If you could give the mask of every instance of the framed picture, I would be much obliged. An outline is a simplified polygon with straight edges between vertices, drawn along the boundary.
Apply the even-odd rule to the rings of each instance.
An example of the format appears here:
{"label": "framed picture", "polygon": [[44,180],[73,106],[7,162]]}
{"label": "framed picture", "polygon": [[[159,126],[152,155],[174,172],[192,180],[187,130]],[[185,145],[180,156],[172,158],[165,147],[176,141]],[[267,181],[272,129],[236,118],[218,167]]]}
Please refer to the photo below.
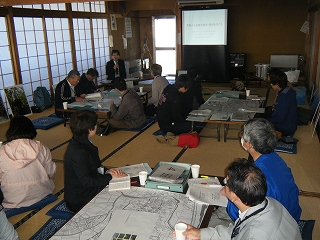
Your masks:
{"label": "framed picture", "polygon": [[0,124],[9,120],[9,118],[5,107],[1,96],[0,94]]}
{"label": "framed picture", "polygon": [[6,97],[9,103],[11,110],[13,116],[23,115],[27,115],[32,113],[32,112],[29,105],[22,85],[15,85],[15,86],[4,88],[4,91],[6,95]]}

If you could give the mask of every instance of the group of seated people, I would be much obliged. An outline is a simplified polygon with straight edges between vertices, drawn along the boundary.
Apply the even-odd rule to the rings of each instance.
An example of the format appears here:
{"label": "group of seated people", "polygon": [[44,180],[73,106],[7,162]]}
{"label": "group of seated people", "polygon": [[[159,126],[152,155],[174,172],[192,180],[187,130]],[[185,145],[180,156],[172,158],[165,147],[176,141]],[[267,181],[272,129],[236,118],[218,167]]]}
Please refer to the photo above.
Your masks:
{"label": "group of seated people", "polygon": [[297,223],[300,217],[302,211],[299,205],[299,190],[294,180],[291,170],[284,161],[274,150],[277,143],[277,137],[276,132],[272,124],[264,118],[255,118],[246,122],[241,133],[241,145],[250,155],[249,159],[238,159],[231,163],[227,169],[226,185],[221,191],[228,199],[228,203],[226,208],[220,207],[213,212],[208,228],[198,229],[188,224],[187,230],[183,234],[189,239],[288,239],[301,239],[300,231]]}
{"label": "group of seated people", "polygon": [[[196,79],[198,75],[196,68],[192,67],[188,69],[188,74],[179,75],[175,84],[171,85],[165,77],[161,76],[162,70],[162,66],[158,64],[151,64],[151,76],[154,78],[152,84],[152,96],[148,100],[148,104],[144,106],[134,89],[127,89],[125,78],[117,77],[113,79],[113,83],[115,90],[121,94],[121,102],[119,106],[115,106],[114,102],[110,102],[110,112],[107,123],[103,130],[104,136],[121,128],[136,128],[144,124],[146,120],[146,116],[157,116],[157,120],[161,131],[165,134],[169,131],[178,134],[191,131],[192,122],[185,121],[190,111],[199,107],[204,102],[201,85]],[[83,102],[88,93],[92,93],[97,91],[94,81],[99,75],[96,69],[91,68],[85,73],[81,74],[76,70],[72,70],[68,73],[67,77],[56,86],[55,93],[55,112],[57,117],[63,118],[63,112],[57,110],[63,108],[63,102]],[[115,60],[119,63],[120,59],[108,61],[107,70],[109,65],[113,65],[112,69],[116,67]],[[116,51],[113,55],[119,56]]]}
{"label": "group of seated people", "polygon": [[[241,136],[242,147],[251,155],[250,159],[233,162],[228,169],[227,182],[222,191],[229,200],[227,208],[220,207],[214,213],[208,228],[199,230],[189,225],[187,230],[184,234],[190,239],[223,239],[232,235],[235,239],[254,238],[259,234],[259,239],[270,239],[267,237],[273,236],[277,239],[301,239],[297,223],[301,214],[298,197],[299,191],[290,169],[283,160],[274,150],[277,143],[276,131],[270,122],[262,118],[257,118],[246,121]],[[40,200],[52,192],[54,188],[53,179],[56,171],[56,167],[51,158],[50,150],[40,142],[34,139],[37,135],[31,120],[24,116],[16,116],[11,120],[9,128],[6,134],[7,141],[0,149],[0,173],[1,189],[4,195],[2,204],[6,208],[17,208],[30,205]],[[97,128],[97,113],[87,110],[82,110],[71,114],[70,127],[73,136],[64,155],[64,173],[65,183],[64,188],[65,192],[64,197],[67,207],[72,211],[77,212],[107,185],[111,179],[126,176],[123,172],[113,169],[107,169],[101,165],[97,147],[91,143],[90,138],[95,135]],[[1,210],[0,221],[7,223],[0,226],[0,233],[5,226],[12,230],[12,240],[17,233],[11,228]],[[284,229],[291,229],[285,232]]]}

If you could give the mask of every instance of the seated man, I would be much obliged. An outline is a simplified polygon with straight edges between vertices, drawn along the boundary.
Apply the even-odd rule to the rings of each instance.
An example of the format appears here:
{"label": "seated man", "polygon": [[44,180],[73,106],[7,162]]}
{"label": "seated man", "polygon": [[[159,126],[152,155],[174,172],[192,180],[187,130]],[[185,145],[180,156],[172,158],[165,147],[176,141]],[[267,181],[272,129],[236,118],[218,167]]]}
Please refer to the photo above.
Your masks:
{"label": "seated man", "polygon": [[[116,178],[126,176],[126,174],[118,170],[112,169],[105,169],[101,164],[98,152],[98,148],[91,143],[89,139],[95,135],[97,128],[97,115],[95,112],[88,110],[78,111],[71,115],[70,126],[73,136],[67,148],[64,158],[64,179],[65,185],[64,198],[67,206],[72,212],[77,212],[97,194],[108,185],[110,180]],[[102,167],[102,172],[98,170]]]}
{"label": "seated man", "polygon": [[76,70],[71,70],[68,74],[66,78],[58,83],[55,90],[55,113],[57,117],[61,118],[63,117],[63,113],[56,110],[59,109],[63,109],[63,102],[66,102],[71,103],[76,101],[79,102],[83,102],[86,95],[87,94],[83,94],[78,97],[76,91],[75,87],[79,82],[80,77],[80,73]]}
{"label": "seated man", "polygon": [[186,74],[181,74],[177,79],[174,85],[169,84],[164,90],[161,96],[158,104],[157,115],[157,120],[160,128],[163,133],[171,132],[177,135],[190,132],[192,129],[192,122],[186,120],[189,112],[184,109],[181,103],[181,94],[186,93],[191,86],[191,82],[189,78]]}
{"label": "seated man", "polygon": [[151,75],[154,79],[152,82],[152,96],[148,101],[148,106],[145,107],[145,112],[147,116],[153,116],[156,114],[158,105],[159,99],[164,89],[169,83],[167,79],[161,76],[162,70],[162,66],[158,64],[152,64],[151,67]]}
{"label": "seated man", "polygon": [[270,81],[272,89],[276,91],[276,97],[273,106],[267,107],[266,109],[265,118],[273,124],[276,130],[280,132],[285,136],[293,136],[297,128],[298,115],[297,111],[297,107],[296,94],[295,90],[288,86],[287,76],[284,72],[279,69],[275,69],[270,72]]}
{"label": "seated man", "polygon": [[119,50],[112,50],[111,56],[112,58],[111,60],[107,62],[106,69],[107,79],[112,81],[116,79],[118,77],[122,78],[126,78],[126,73],[125,64],[123,60],[119,59],[120,55],[120,54]]}
{"label": "seated man", "polygon": [[[250,155],[255,165],[261,169],[267,180],[268,189],[267,190],[267,196],[275,199],[281,203],[296,221],[299,221],[302,210],[299,205],[299,190],[294,180],[291,170],[284,161],[274,150],[278,141],[276,133],[271,123],[265,119],[259,118],[254,118],[246,122],[244,126],[241,141],[243,147]],[[230,218],[234,221],[238,215],[238,209],[236,205],[234,205],[232,201],[228,201],[227,209],[228,216],[225,215],[225,208],[220,207],[214,212],[210,221],[209,226],[215,226],[219,224],[224,224],[230,222]]]}
{"label": "seated man", "polygon": [[267,187],[266,179],[261,170],[251,162],[244,159],[239,159],[230,164],[227,170],[227,182],[220,192],[236,205],[239,210],[236,222],[231,224],[227,227],[219,225],[214,228],[211,227],[200,229],[195,228],[187,224],[187,230],[182,233],[188,239],[219,239],[223,240],[228,239],[258,239],[263,240],[276,239],[301,240],[301,237],[299,228],[296,222],[284,207],[277,201],[270,197],[266,197]]}
{"label": "seated man", "polygon": [[110,130],[114,131],[120,128],[135,128],[140,126],[145,123],[146,119],[146,115],[144,113],[143,105],[141,100],[137,93],[132,89],[127,89],[125,80],[122,78],[116,78],[114,82],[115,89],[121,94],[122,98],[120,105],[117,107],[114,102],[110,102],[110,106],[111,116],[108,122]]}
{"label": "seated man", "polygon": [[87,94],[96,92],[96,87],[94,81],[95,80],[99,77],[99,74],[97,70],[93,68],[90,68],[87,72],[82,74],[79,82],[75,87],[77,95],[79,96],[83,94]]}

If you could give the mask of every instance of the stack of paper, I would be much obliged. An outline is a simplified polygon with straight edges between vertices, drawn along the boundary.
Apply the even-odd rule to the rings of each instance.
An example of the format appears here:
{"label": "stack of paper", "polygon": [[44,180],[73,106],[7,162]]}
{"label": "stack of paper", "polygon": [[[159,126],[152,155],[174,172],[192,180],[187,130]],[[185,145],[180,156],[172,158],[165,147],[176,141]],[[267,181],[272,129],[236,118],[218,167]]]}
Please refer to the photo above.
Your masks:
{"label": "stack of paper", "polygon": [[128,174],[126,177],[116,178],[112,179],[109,183],[109,191],[122,190],[126,189],[130,189],[131,185],[130,182],[130,177]]}
{"label": "stack of paper", "polygon": [[212,111],[208,109],[203,109],[205,110],[194,110],[189,113],[187,120],[190,121],[194,121],[203,122],[203,121],[208,119],[211,115]]}
{"label": "stack of paper", "polygon": [[149,175],[148,179],[154,181],[167,183],[171,183],[178,184],[182,183],[184,179],[183,177],[186,170],[184,167],[177,166],[170,164],[162,164],[158,166],[158,168],[150,175]]}
{"label": "stack of paper", "polygon": [[101,98],[102,97],[100,92],[95,92],[97,93],[93,93],[87,94],[85,98],[88,99],[97,98]]}
{"label": "stack of paper", "polygon": [[189,179],[188,181],[189,187],[187,192],[186,195],[190,200],[198,202],[205,203],[212,205],[221,206],[226,207],[227,205],[228,200],[227,199],[224,195],[220,193],[220,191],[223,187],[217,178],[199,178],[195,179]]}

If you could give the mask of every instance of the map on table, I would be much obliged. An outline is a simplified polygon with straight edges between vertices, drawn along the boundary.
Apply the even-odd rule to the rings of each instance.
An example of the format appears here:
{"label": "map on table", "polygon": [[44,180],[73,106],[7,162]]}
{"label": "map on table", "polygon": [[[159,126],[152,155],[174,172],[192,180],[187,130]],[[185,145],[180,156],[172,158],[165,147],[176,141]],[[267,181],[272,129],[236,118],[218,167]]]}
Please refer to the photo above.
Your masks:
{"label": "map on table", "polygon": [[82,209],[49,239],[123,239],[149,240],[174,239],[172,234],[175,224],[179,222],[184,222],[199,228],[209,205],[195,202],[188,199],[185,194],[178,193],[160,190],[148,189],[140,187],[131,187],[131,190],[126,190],[109,192],[107,188],[103,190]]}

